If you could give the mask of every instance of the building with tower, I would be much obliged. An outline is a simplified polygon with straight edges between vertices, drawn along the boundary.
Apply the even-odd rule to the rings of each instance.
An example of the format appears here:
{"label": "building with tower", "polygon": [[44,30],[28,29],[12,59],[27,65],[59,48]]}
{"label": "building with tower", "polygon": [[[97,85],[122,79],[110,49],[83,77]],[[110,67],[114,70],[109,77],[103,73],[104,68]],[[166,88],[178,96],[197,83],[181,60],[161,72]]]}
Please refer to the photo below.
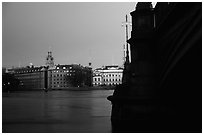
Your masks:
{"label": "building with tower", "polygon": [[50,51],[48,51],[48,54],[46,58],[46,66],[50,67],[54,67],[54,59],[52,55],[52,52]]}
{"label": "building with tower", "polygon": [[30,66],[18,68],[14,68],[9,70],[9,73],[12,73],[16,79],[20,80],[19,89],[29,90],[46,89],[62,89],[72,87],[88,87],[92,86],[92,72],[91,63],[89,63],[89,66],[83,66],[79,64],[63,65],[57,64],[59,65],[54,65],[54,59],[51,51],[49,51],[46,60],[45,66],[41,66],[37,67],[32,64],[30,64]]}

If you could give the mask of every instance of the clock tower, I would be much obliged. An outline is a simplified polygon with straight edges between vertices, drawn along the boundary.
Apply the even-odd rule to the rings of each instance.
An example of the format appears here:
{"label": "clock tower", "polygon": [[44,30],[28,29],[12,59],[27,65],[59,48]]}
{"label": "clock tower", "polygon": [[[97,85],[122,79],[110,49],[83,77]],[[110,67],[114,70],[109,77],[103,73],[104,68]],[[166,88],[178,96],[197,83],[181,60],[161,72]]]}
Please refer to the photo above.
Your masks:
{"label": "clock tower", "polygon": [[50,67],[54,67],[54,59],[52,55],[52,53],[53,52],[49,51],[47,56],[46,59],[46,66]]}

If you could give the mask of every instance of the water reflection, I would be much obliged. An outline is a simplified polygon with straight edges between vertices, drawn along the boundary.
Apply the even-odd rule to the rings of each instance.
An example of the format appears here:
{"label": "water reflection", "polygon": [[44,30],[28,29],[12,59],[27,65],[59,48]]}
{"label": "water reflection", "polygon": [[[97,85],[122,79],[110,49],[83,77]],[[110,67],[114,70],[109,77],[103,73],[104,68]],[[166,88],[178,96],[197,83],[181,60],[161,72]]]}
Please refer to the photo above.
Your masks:
{"label": "water reflection", "polygon": [[112,94],[114,92],[111,90],[96,90],[94,91],[51,91],[47,93],[43,93],[42,91],[22,92],[12,93],[7,94],[3,93],[2,103],[3,105],[3,126],[4,132],[66,132],[111,132],[110,114],[111,108],[111,104],[106,99],[107,96]]}

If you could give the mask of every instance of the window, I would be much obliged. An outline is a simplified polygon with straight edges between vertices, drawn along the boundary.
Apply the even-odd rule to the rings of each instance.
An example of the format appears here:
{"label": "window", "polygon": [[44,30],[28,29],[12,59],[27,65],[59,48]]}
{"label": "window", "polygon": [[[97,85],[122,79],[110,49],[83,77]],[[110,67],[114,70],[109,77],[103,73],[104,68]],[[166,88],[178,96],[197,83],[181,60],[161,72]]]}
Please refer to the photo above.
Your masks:
{"label": "window", "polygon": [[97,81],[97,78],[95,78],[95,81]]}
{"label": "window", "polygon": [[98,78],[98,81],[100,81],[100,78]]}

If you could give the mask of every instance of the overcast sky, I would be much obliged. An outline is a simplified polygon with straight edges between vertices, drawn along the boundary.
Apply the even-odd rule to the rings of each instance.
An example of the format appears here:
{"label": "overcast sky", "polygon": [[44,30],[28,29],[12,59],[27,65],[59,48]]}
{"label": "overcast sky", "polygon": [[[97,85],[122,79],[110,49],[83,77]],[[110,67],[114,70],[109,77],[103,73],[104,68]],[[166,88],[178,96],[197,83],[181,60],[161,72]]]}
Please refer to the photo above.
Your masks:
{"label": "overcast sky", "polygon": [[50,47],[53,54],[55,64],[71,64],[75,63],[87,66],[90,61],[92,64],[93,68],[99,67],[103,65],[112,65],[110,64],[122,65],[123,61],[123,45],[125,42],[125,28],[120,25],[125,21],[125,16],[127,13],[130,20],[129,13],[135,10],[135,3],[127,3],[123,2],[117,3],[89,3],[87,2],[83,3],[77,2],[79,3],[34,3],[28,2],[30,3],[3,3],[2,6],[2,66],[7,67],[16,66],[26,66],[32,63],[37,66],[44,65],[47,54]]}

